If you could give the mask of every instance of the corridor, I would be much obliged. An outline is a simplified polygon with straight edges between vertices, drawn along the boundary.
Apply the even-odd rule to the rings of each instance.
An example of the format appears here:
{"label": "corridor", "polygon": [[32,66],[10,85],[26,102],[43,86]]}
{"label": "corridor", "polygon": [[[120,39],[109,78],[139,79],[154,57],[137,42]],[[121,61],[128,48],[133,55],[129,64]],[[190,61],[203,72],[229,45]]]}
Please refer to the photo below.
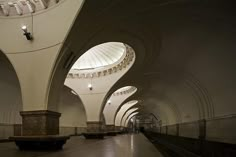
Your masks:
{"label": "corridor", "polygon": [[77,156],[84,157],[162,157],[161,153],[155,148],[155,146],[150,143],[146,137],[142,134],[128,134],[124,135],[120,135],[113,137],[107,137],[103,140],[86,140],[81,136],[75,137],[71,137],[71,139],[67,141],[65,145],[63,150],[54,152],[40,151],[19,151],[13,142],[5,143],[0,143],[0,152],[1,156],[6,157],[79,157]]}
{"label": "corridor", "polygon": [[[154,156],[187,157],[236,157],[236,60],[236,4],[229,0],[61,0],[0,0],[0,157],[127,157],[150,157]],[[143,134],[128,134],[142,131]]]}

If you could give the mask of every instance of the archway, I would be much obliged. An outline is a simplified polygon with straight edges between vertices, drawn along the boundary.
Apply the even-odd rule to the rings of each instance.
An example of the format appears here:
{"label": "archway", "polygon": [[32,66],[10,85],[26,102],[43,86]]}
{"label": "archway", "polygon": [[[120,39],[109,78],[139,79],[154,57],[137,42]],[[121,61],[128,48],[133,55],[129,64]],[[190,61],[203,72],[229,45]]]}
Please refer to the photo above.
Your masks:
{"label": "archway", "polygon": [[5,54],[0,50],[0,75],[1,73],[0,82],[0,96],[1,94],[0,103],[0,139],[4,138],[5,139],[6,139],[10,136],[14,136],[14,127],[16,135],[21,135],[21,131],[20,126],[15,124],[21,124],[21,117],[19,112],[23,110],[22,100],[21,89],[18,78],[13,66],[12,65]]}
{"label": "archway", "polygon": [[60,134],[63,135],[70,135],[81,134],[86,128],[86,114],[85,109],[82,102],[79,97],[77,93],[68,87],[66,86],[64,86],[62,91],[61,92],[60,98],[58,106],[58,110],[61,114],[60,121]]}
{"label": "archway", "polygon": [[101,117],[104,106],[105,99],[113,86],[122,76],[126,74],[135,62],[135,53],[133,49],[129,46],[123,43],[117,42],[107,42],[93,47],[84,53],[73,65],[69,72],[65,81],[65,85],[69,87],[74,90],[78,94],[82,101],[85,107],[87,117],[87,121],[88,129],[95,126],[101,126]]}

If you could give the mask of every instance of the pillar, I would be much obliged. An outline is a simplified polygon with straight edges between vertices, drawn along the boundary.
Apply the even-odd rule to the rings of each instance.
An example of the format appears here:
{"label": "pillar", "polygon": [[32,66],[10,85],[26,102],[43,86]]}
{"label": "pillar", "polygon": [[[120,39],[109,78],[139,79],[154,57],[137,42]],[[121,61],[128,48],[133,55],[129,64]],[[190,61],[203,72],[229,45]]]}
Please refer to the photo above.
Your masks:
{"label": "pillar", "polygon": [[96,133],[100,132],[103,132],[104,131],[102,122],[87,122],[87,132],[92,133],[98,132]]}
{"label": "pillar", "polygon": [[117,132],[114,125],[106,125],[106,131],[108,136],[114,136],[118,133]]}
{"label": "pillar", "polygon": [[42,110],[38,111],[24,111],[20,112],[20,114],[22,117],[22,130],[23,136],[40,136],[55,135],[59,135],[59,119],[61,115],[60,113],[46,110]]}
{"label": "pillar", "polygon": [[47,150],[53,150],[62,149],[62,147],[66,142],[66,140],[70,138],[67,136],[59,136],[59,119],[61,115],[60,113],[46,110],[40,110],[36,111],[23,111],[19,113],[22,117],[22,136],[14,136],[9,138],[13,140],[14,140],[16,144],[19,148],[21,150],[32,150],[30,149],[37,150],[42,150],[40,149]]}
{"label": "pillar", "polygon": [[103,139],[106,134],[104,130],[103,123],[100,121],[88,121],[87,124],[87,132],[84,132],[83,135],[84,135],[86,139]]}

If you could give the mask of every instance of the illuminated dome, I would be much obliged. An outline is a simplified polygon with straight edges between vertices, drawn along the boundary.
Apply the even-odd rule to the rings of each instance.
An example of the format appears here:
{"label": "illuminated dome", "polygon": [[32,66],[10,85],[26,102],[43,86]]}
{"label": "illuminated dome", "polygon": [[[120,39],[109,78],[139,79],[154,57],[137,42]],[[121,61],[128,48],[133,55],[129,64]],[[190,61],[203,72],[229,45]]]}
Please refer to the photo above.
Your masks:
{"label": "illuminated dome", "polygon": [[122,107],[129,108],[133,106],[139,102],[137,100],[133,100],[131,101],[130,101],[124,104]]}
{"label": "illuminated dome", "polygon": [[123,87],[115,91],[116,92],[121,92],[126,91],[132,88],[134,86],[127,86]]}
{"label": "illuminated dome", "polygon": [[137,90],[137,88],[133,86],[126,86],[124,87],[123,87],[117,90],[113,93],[113,96],[116,96],[124,94],[135,93]]}
{"label": "illuminated dome", "polygon": [[101,44],[90,49],[79,58],[75,63],[72,68],[74,70],[86,70],[99,68],[104,67],[110,65],[112,65],[121,60],[125,57],[126,52],[126,48],[124,44],[123,43],[115,42],[111,42],[107,43]]}

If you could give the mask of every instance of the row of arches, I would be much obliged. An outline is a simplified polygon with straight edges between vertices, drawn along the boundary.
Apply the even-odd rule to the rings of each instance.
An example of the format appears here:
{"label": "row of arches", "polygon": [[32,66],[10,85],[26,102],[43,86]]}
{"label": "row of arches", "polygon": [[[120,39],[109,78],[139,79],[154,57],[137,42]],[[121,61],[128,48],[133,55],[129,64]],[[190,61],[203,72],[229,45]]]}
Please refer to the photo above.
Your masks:
{"label": "row of arches", "polygon": [[[21,93],[21,89],[19,80],[13,66],[12,65],[6,56],[1,51],[1,71],[4,75],[4,77],[2,77],[1,83],[1,91],[5,91],[6,95],[6,99],[7,99],[12,95],[17,97],[17,99],[11,99],[16,101],[13,107],[10,107],[10,109],[2,110],[3,112],[4,113],[16,116],[16,117],[3,118],[6,117],[4,114],[0,114],[4,116],[1,118],[6,120],[1,123],[21,123],[21,118],[18,117],[20,117],[19,112],[24,110]],[[60,98],[57,106],[57,110],[53,110],[62,113],[61,124],[61,125],[68,126],[86,126],[86,122],[88,118],[86,115],[86,109],[84,104],[82,103],[81,98],[77,93],[79,89],[72,89],[67,87],[67,86],[63,86],[63,87],[60,93]],[[129,90],[127,93],[131,95],[135,93],[137,89],[133,87],[131,94]],[[84,82],[75,82],[72,87],[73,88],[75,87],[75,84],[81,85]],[[11,106],[9,104],[13,102],[7,102],[6,106],[2,105],[1,105],[3,108],[7,106]],[[1,104],[5,104],[5,100],[3,98]],[[10,83],[12,87],[9,86],[5,87],[3,86],[9,85]],[[7,78],[11,78],[13,80],[7,80]],[[100,117],[102,113],[98,112]],[[93,108],[91,109],[96,110],[94,106]],[[102,85],[101,87],[105,89]],[[12,82],[7,82],[7,81],[11,81]],[[100,81],[102,80],[98,80],[98,82]],[[97,90],[100,92],[102,91]],[[120,78],[115,78],[118,79]],[[10,88],[15,88],[13,89]],[[65,84],[66,85],[66,81]]]}
{"label": "row of arches", "polygon": [[[23,72],[16,71],[18,77],[25,77],[25,83],[20,78],[22,95],[21,97],[22,105],[22,110],[43,109],[58,111],[58,104],[60,96],[60,92],[63,88],[66,76],[75,62],[84,52],[97,45],[111,41],[117,41],[125,43],[135,50],[135,61],[131,69],[111,87],[99,102],[103,106],[94,110],[100,111],[96,116],[97,120],[100,116],[110,95],[116,90],[124,86],[129,85],[136,86],[139,90],[131,98],[143,99],[144,112],[151,112],[159,116],[165,125],[192,121],[200,119],[210,119],[223,116],[232,115],[235,113],[234,97],[235,89],[234,83],[235,77],[234,68],[234,44],[235,40],[234,36],[235,32],[233,26],[235,23],[232,16],[227,16],[230,12],[224,12],[224,15],[218,17],[217,8],[206,8],[199,4],[199,8],[203,7],[203,12],[195,15],[196,8],[192,10],[184,7],[177,7],[169,13],[168,7],[159,10],[159,4],[155,4],[152,8],[152,3],[145,2],[146,9],[140,4],[134,4],[127,3],[123,6],[125,11],[120,13],[116,5],[102,7],[106,4],[98,4],[95,2],[85,2],[80,13],[76,18],[63,43],[57,42],[53,44],[44,46],[47,51],[42,50],[45,56],[39,57],[40,55],[26,48],[27,52],[32,52],[32,54],[18,54],[16,59],[8,53],[17,51],[12,48],[5,52],[15,67],[13,68],[22,70]],[[48,75],[46,81],[34,74],[30,75],[23,75],[28,71],[32,70],[25,64],[20,68],[14,64],[17,62],[25,62],[24,57],[29,58],[33,58],[32,56],[52,63],[48,69],[46,65],[39,63],[44,66],[39,71],[47,71]],[[134,18],[134,13],[129,11],[133,9],[138,13],[143,12],[139,20]],[[206,20],[205,14],[209,13],[209,10],[216,14],[209,15],[211,20]],[[48,55],[49,47],[54,52],[59,52]],[[20,40],[20,45],[30,45]],[[0,46],[7,50],[5,42]],[[100,9],[94,10],[95,6],[100,6]],[[30,92],[24,94],[28,87]],[[86,82],[85,84],[86,90],[89,90]],[[41,87],[39,82],[45,82]],[[35,66],[39,69],[38,62]],[[190,8],[193,4],[189,2]],[[225,23],[224,17],[228,19]],[[109,17],[114,14],[114,18]],[[157,18],[157,22],[152,21]],[[141,19],[143,24],[139,24]],[[175,5],[175,3],[166,5]],[[181,3],[180,6],[186,5]],[[120,16],[115,16],[119,13]]]}

